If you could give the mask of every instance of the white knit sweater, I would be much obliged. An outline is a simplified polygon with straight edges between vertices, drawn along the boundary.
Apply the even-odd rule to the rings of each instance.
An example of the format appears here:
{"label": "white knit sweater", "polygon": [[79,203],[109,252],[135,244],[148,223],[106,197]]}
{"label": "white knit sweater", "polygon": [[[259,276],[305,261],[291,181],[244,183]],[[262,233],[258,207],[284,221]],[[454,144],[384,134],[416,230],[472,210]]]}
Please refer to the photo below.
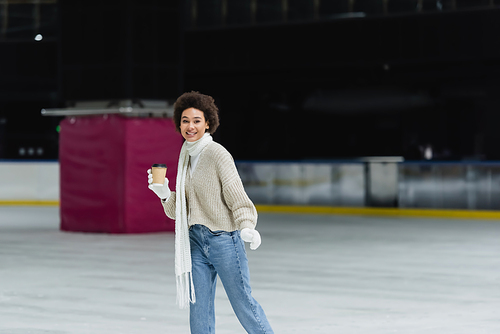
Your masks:
{"label": "white knit sweater", "polygon": [[[197,164],[192,176],[189,169],[186,178],[186,188],[187,207],[189,215],[189,225],[201,224],[213,231],[222,230],[229,232],[246,228],[254,229],[257,222],[257,211],[245,191],[233,159],[229,152],[221,145],[212,141],[200,154]],[[168,217],[175,220],[176,198],[176,192],[172,192],[169,198],[163,203],[164,211]]]}

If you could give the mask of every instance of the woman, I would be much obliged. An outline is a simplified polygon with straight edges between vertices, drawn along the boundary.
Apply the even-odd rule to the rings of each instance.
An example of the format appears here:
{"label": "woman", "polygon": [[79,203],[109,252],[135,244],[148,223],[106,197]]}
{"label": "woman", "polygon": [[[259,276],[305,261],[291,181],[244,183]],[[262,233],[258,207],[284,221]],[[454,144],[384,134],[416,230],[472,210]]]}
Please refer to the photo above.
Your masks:
{"label": "woman", "polygon": [[169,190],[167,178],[163,186],[152,183],[151,170],[148,170],[148,187],[160,198],[167,216],[176,220],[175,231],[175,267],[177,283],[177,301],[182,309],[190,304],[190,327],[193,334],[215,333],[215,314],[214,305],[217,274],[220,278],[234,311],[242,325],[248,333],[273,333],[263,310],[257,301],[251,296],[248,262],[243,241],[250,242],[250,248],[255,251],[261,242],[260,234],[255,230],[257,215],[255,207],[246,194],[232,157],[224,147],[213,141],[211,134],[215,132],[219,124],[217,107],[212,97],[195,92],[189,92],[180,96],[174,104],[174,120],[177,130],[186,139],[180,152],[175,193]]}

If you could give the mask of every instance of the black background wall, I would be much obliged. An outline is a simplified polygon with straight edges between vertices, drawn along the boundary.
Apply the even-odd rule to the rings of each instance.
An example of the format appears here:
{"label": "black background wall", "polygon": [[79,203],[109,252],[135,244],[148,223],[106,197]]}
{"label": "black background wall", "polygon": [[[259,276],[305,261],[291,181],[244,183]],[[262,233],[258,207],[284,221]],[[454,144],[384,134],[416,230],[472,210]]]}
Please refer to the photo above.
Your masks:
{"label": "black background wall", "polygon": [[[215,137],[230,150],[236,159],[338,159],[378,155],[402,155],[409,159],[422,159],[419,147],[432,144],[435,160],[500,160],[500,154],[495,144],[500,138],[497,128],[500,103],[500,6],[494,1],[474,2],[475,6],[467,6],[466,1],[422,1],[423,7],[415,10],[418,1],[396,2],[408,7],[394,8],[396,1],[389,1],[390,8],[355,1],[357,8],[341,8],[345,1],[320,2],[320,8],[313,8],[313,1],[288,1],[288,11],[284,17],[280,2],[238,1],[149,1],[127,0],[119,3],[90,1],[63,1],[54,3],[55,19],[48,19],[47,30],[41,42],[33,42],[34,27],[18,34],[9,26],[0,40],[0,158],[57,158],[57,118],[39,116],[41,108],[63,106],[77,100],[146,98],[173,100],[183,91],[196,90],[214,96],[220,108],[221,125]],[[19,148],[44,144],[43,155],[19,155]]]}

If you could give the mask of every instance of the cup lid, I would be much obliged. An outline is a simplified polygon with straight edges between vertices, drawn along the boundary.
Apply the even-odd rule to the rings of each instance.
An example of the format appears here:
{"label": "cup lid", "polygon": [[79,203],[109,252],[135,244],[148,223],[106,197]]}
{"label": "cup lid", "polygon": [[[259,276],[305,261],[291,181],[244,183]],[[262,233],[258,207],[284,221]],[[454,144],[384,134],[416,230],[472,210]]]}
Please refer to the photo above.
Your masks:
{"label": "cup lid", "polygon": [[152,167],[163,168],[167,168],[166,164],[153,164]]}

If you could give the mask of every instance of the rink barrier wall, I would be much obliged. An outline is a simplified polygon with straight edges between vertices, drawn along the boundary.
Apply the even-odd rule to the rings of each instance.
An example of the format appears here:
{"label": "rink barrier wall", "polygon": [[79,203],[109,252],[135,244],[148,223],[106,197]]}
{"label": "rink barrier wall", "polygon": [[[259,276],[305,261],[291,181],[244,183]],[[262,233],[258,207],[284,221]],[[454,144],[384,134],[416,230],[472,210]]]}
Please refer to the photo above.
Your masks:
{"label": "rink barrier wall", "polygon": [[400,162],[377,160],[363,160],[356,161],[272,162],[236,162],[242,181],[249,196],[256,204],[269,205],[289,205],[339,207],[365,207],[411,209],[462,210],[500,211],[500,162]]}
{"label": "rink barrier wall", "polygon": [[59,162],[56,160],[0,160],[0,204],[5,205],[54,205],[58,203],[60,196],[59,183]]}
{"label": "rink barrier wall", "polygon": [[[358,161],[336,162],[237,162],[238,169],[250,198],[254,201],[259,212],[318,214],[334,214],[459,218],[482,219],[500,219],[500,210],[496,211],[500,198],[500,163],[436,163],[406,162],[397,164],[397,207],[374,207],[367,204],[367,165]],[[11,161],[1,160],[0,165],[0,206],[59,206],[59,163],[55,161]],[[387,169],[375,169],[386,180],[394,180],[394,167]],[[391,192],[379,193],[391,199]],[[422,199],[428,207],[410,207],[423,204]]]}

